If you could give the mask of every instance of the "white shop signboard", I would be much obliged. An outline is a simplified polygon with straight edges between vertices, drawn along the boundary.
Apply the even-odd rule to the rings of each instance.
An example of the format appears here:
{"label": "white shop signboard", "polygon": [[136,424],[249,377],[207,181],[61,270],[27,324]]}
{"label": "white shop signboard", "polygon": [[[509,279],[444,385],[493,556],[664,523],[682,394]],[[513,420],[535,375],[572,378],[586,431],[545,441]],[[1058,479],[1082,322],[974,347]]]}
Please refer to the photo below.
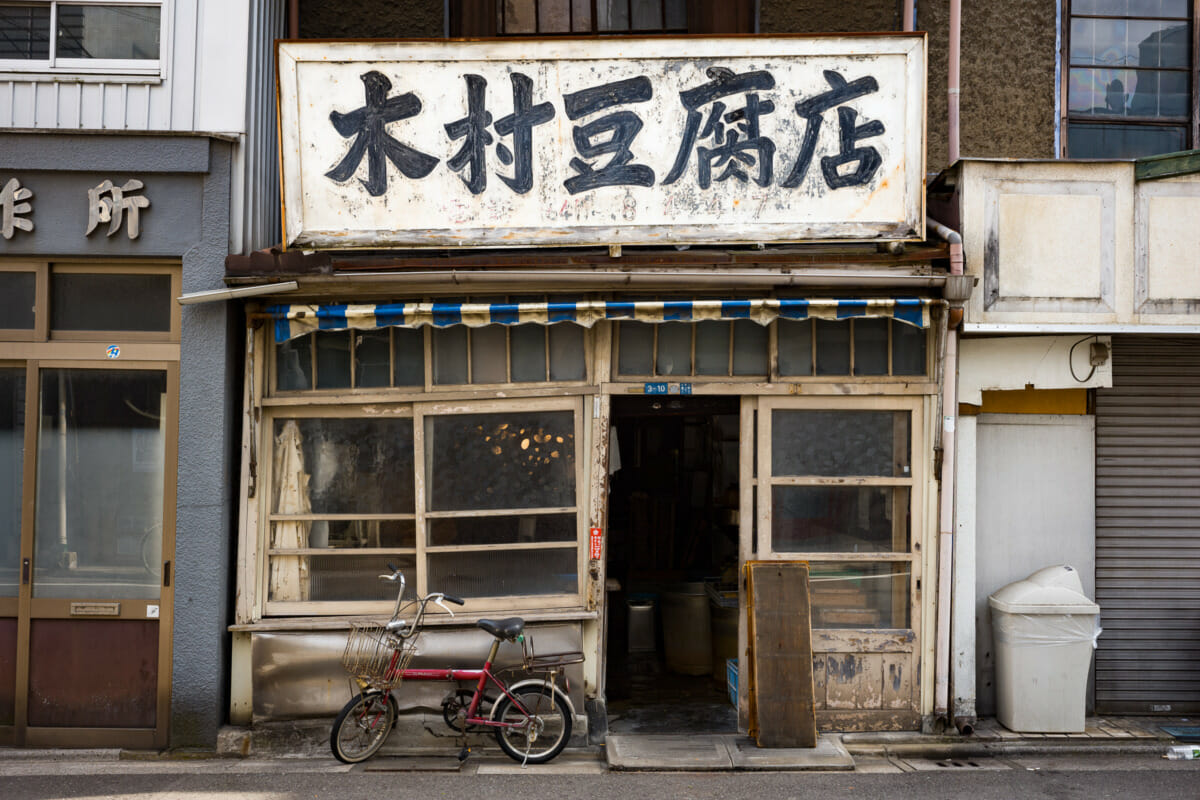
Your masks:
{"label": "white shop signboard", "polygon": [[673,244],[916,239],[924,235],[925,36],[921,34],[818,37],[511,40],[460,42],[282,42],[278,44],[280,134],[286,245],[305,249]]}

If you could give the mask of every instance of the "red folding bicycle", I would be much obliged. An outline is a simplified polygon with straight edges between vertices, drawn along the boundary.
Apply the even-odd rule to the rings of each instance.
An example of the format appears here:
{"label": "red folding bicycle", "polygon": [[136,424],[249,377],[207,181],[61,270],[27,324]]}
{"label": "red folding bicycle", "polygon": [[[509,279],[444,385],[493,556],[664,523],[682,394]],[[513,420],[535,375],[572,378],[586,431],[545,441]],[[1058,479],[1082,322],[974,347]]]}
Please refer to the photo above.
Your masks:
{"label": "red folding bicycle", "polygon": [[[496,620],[480,619],[475,625],[495,637],[489,653],[481,669],[432,669],[410,668],[429,602],[454,615],[444,602],[462,605],[461,599],[437,591],[404,603],[405,578],[397,568],[389,564],[391,574],[378,577],[400,584],[395,609],[389,622],[365,621],[352,624],[342,662],[358,691],[335,718],[330,740],[334,757],[345,763],[359,763],[377,754],[395,725],[398,714],[394,693],[405,680],[438,681],[474,681],[474,690],[454,688],[442,703],[443,716],[448,726],[465,737],[460,759],[464,759],[469,751],[465,743],[466,733],[492,730],[502,751],[518,762],[536,764],[548,762],[562,751],[570,737],[574,712],[569,696],[564,667],[584,661],[582,651],[535,656],[531,639],[524,635],[525,620],[517,617]],[[503,642],[520,643],[523,656],[521,666],[493,670],[499,648]],[[528,677],[509,685],[503,674],[521,669]],[[484,692],[490,686],[499,692],[492,703]],[[401,616],[412,611],[411,623]]]}

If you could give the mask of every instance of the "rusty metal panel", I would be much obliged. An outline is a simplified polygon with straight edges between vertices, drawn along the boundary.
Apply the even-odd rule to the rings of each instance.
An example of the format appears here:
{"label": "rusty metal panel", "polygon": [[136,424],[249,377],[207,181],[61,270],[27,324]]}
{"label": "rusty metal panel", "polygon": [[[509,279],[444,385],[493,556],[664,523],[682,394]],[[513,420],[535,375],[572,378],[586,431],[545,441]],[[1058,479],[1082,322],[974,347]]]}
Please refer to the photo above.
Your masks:
{"label": "rusty metal panel", "polygon": [[[251,664],[254,720],[261,721],[330,717],[336,714],[352,695],[351,683],[341,665],[341,657],[346,639],[346,630],[299,632],[265,632],[252,634]],[[476,669],[482,666],[492,642],[491,635],[474,628],[427,629],[419,639],[411,667]],[[526,633],[539,653],[578,651],[584,649],[580,623],[528,625]],[[409,681],[394,692],[401,712],[420,709],[440,711],[441,702],[450,690],[450,684],[439,681]],[[576,664],[566,669],[572,702],[578,710],[584,708],[582,665]],[[495,668],[513,667],[521,663],[520,645],[502,643]],[[505,673],[505,681],[513,682],[521,672]]]}
{"label": "rusty metal panel", "polygon": [[29,681],[28,725],[40,727],[154,728],[156,724],[159,622],[132,620],[80,620],[38,619],[31,622]]}
{"label": "rusty metal panel", "polygon": [[923,33],[737,38],[589,40],[584,57],[573,40],[282,42],[278,45],[281,156],[286,245],[305,249],[742,243],[824,240],[921,240],[924,229],[925,39]]}

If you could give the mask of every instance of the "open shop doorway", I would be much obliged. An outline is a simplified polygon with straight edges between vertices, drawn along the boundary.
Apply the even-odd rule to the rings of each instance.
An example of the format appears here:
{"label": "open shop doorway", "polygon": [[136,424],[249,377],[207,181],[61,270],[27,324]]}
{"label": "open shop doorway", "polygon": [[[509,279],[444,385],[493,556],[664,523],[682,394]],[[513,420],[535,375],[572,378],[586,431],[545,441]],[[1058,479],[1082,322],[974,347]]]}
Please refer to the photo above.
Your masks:
{"label": "open shop doorway", "polygon": [[737,657],[738,598],[736,581],[738,564],[739,398],[718,396],[614,397],[612,408],[613,437],[610,463],[606,691],[610,733],[736,733],[737,708],[730,698],[727,661]]}

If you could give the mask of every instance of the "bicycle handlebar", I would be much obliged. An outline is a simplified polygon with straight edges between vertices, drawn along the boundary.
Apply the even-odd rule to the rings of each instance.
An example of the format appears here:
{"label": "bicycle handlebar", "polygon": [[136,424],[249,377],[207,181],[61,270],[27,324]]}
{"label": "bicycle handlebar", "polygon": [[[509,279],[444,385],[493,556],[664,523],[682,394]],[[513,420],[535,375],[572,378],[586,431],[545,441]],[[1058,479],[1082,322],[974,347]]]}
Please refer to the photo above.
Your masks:
{"label": "bicycle handlebar", "polygon": [[442,597],[445,601],[453,603],[457,605],[465,605],[465,601],[461,598],[443,593]]}

